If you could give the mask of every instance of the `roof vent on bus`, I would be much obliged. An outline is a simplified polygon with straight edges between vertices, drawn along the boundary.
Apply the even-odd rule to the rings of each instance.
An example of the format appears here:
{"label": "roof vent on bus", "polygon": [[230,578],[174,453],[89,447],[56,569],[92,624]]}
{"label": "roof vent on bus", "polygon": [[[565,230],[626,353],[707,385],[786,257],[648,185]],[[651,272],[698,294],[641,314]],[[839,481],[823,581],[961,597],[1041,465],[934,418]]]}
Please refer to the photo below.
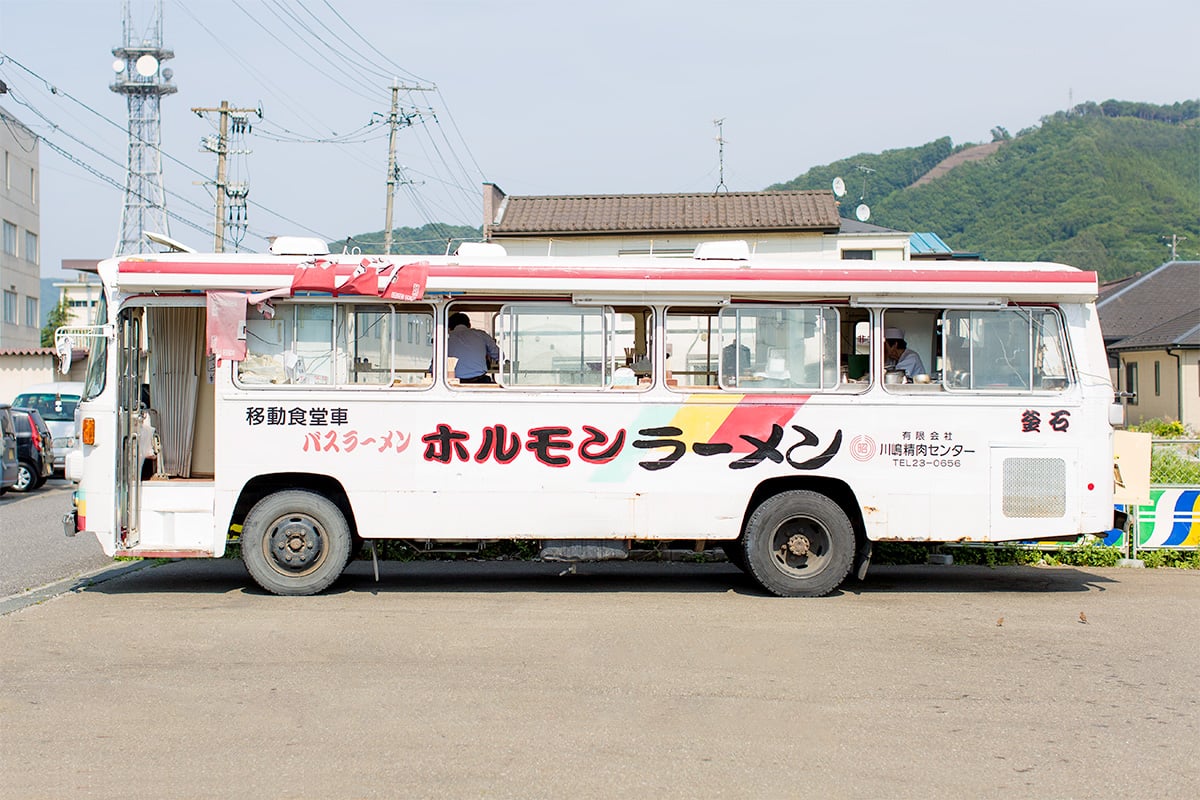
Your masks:
{"label": "roof vent on bus", "polygon": [[506,249],[500,244],[477,242],[462,242],[455,251],[455,255],[469,257],[503,257],[507,255]]}
{"label": "roof vent on bus", "polygon": [[695,249],[692,257],[696,260],[749,260],[750,254],[748,243],[743,240],[726,240],[722,241],[701,242]]}
{"label": "roof vent on bus", "polygon": [[311,237],[286,236],[278,236],[270,239],[270,253],[277,255],[300,256],[329,255],[328,244],[319,238]]}

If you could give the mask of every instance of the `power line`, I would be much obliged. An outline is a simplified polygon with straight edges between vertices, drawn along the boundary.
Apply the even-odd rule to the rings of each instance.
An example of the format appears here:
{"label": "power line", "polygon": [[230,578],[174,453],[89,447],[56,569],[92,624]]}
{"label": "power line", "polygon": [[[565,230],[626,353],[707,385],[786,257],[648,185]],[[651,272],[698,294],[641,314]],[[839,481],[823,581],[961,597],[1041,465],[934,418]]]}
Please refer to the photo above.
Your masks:
{"label": "power line", "polygon": [[[64,97],[125,134],[125,127],[53,84],[47,79],[11,56],[0,52],[0,65],[10,63],[19,68],[41,83],[50,95]],[[298,222],[275,210],[256,202],[250,204],[273,217],[293,225],[300,229],[329,241],[333,240],[309,226]],[[203,180],[207,180],[207,175],[160,148],[163,157]],[[255,234],[265,241],[267,236],[260,234]],[[142,140],[145,145],[156,146],[149,142]],[[64,129],[56,126],[56,129],[65,133]],[[207,234],[213,232],[204,229]],[[177,196],[176,192],[171,195]]]}
{"label": "power line", "polygon": [[[260,21],[243,6],[239,0],[232,0],[234,6],[265,32],[272,39],[289,50],[293,49],[295,41],[304,41],[305,37],[299,33],[285,20],[280,20],[296,38],[293,42],[289,42],[280,37],[273,28]],[[304,61],[309,68],[343,88],[361,98],[369,100],[373,99],[361,86],[350,84],[318,68],[316,59],[309,59]],[[278,13],[272,12],[278,17]]]}
{"label": "power line", "polygon": [[372,51],[383,59],[397,71],[405,74],[421,83],[430,84],[436,92],[437,88],[436,85],[405,69],[392,60],[376,47],[368,40],[338,12],[336,8],[327,0],[323,0],[324,3],[337,18],[340,21]]}
{"label": "power line", "polygon": [[268,74],[256,69],[254,65],[243,57],[241,51],[231,47],[224,38],[217,35],[198,17],[184,0],[175,0],[175,6],[182,11],[224,51],[249,74],[256,78],[260,83],[269,88],[287,101],[280,104],[281,109],[302,116],[307,116],[309,122],[314,123],[314,129],[325,127],[324,121],[320,116],[307,113],[308,104],[293,97],[271,79]]}

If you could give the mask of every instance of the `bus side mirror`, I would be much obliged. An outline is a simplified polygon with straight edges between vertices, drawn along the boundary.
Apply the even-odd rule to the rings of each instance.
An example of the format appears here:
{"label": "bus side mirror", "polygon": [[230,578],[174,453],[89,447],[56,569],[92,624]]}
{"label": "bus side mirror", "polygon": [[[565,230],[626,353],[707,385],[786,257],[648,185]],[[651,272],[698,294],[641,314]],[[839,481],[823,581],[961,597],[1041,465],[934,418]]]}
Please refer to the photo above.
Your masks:
{"label": "bus side mirror", "polygon": [[56,336],[56,352],[60,361],[60,372],[65,375],[69,373],[72,360],[73,342],[70,336]]}

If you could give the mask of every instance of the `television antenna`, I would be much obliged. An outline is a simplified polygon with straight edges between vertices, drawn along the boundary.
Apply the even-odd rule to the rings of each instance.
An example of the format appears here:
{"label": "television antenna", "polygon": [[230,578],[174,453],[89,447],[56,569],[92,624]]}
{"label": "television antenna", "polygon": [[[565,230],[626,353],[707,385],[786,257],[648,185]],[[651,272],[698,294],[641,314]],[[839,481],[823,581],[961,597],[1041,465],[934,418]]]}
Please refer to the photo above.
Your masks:
{"label": "television antenna", "polygon": [[725,118],[714,119],[713,124],[718,128],[718,135],[716,139],[719,146],[719,183],[714,192],[728,191],[723,178],[724,158],[723,160],[724,145],[726,141],[723,137],[723,125]]}
{"label": "television antenna", "polygon": [[855,209],[855,217],[861,222],[867,222],[871,215],[871,211],[869,207],[865,202],[866,187],[868,175],[877,171],[875,169],[861,165],[856,165],[856,169],[863,173],[863,185],[862,192],[859,199],[859,204]]}

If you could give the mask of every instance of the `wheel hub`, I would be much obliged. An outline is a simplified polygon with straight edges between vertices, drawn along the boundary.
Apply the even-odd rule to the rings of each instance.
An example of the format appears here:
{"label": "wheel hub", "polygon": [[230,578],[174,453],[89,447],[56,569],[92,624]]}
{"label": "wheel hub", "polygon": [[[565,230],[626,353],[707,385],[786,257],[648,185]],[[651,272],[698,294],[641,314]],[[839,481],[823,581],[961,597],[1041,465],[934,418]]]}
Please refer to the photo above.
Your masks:
{"label": "wheel hub", "polygon": [[276,528],[271,537],[271,552],[276,562],[287,569],[303,569],[318,559],[321,554],[321,536],[311,521],[303,519],[292,519]]}
{"label": "wheel hub", "polygon": [[794,534],[787,540],[786,547],[788,554],[798,557],[808,555],[811,548],[810,540],[805,534]]}

